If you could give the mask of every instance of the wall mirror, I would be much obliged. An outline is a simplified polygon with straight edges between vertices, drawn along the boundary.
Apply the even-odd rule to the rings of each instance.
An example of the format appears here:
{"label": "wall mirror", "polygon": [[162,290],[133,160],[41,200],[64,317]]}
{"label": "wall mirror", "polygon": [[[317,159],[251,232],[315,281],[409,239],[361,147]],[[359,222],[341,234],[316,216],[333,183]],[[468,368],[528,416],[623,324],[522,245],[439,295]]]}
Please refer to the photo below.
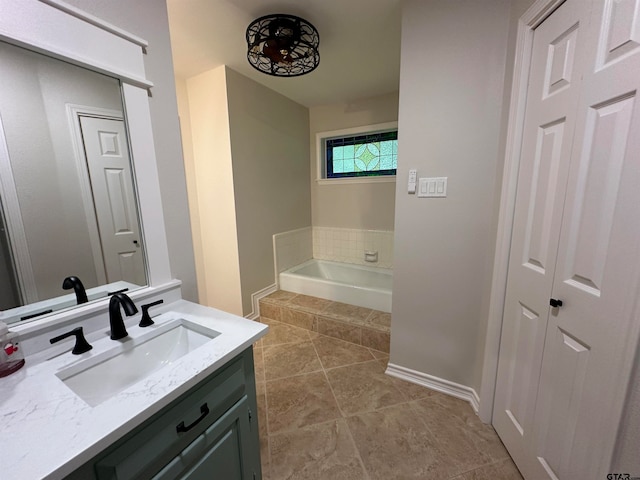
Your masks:
{"label": "wall mirror", "polygon": [[81,282],[89,301],[103,298],[116,291],[137,289],[149,284],[130,150],[127,134],[121,80],[0,41],[0,311],[0,319],[8,323],[25,322],[74,306],[81,301]]}

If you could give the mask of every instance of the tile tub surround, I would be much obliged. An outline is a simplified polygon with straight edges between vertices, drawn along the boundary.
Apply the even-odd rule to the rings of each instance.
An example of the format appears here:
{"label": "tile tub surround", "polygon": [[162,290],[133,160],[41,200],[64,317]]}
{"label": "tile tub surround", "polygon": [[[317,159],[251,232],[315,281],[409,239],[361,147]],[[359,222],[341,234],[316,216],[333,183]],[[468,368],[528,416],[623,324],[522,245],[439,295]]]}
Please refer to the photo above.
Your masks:
{"label": "tile tub surround", "polygon": [[382,352],[389,353],[391,315],[384,312],[285,291],[279,290],[260,300],[260,318],[272,320],[327,336],[336,338]]}
{"label": "tile tub surround", "polygon": [[[320,334],[309,329],[263,317],[270,329],[255,350],[255,360],[258,397],[258,412],[264,480],[298,479],[303,480],[343,479],[348,480],[442,480],[523,480],[492,427],[481,423],[467,402],[384,374],[389,356],[383,352]],[[287,292],[276,292],[275,296],[281,300],[294,298]],[[306,305],[320,308],[321,304],[309,299],[299,300]]]}
{"label": "tile tub surround", "polygon": [[312,239],[312,227],[306,227],[299,229],[280,233],[273,235],[274,266],[277,277],[277,274],[311,259],[313,254]]}
{"label": "tile tub surround", "polygon": [[[393,268],[393,231],[371,230],[325,227],[313,226],[313,258],[340,262],[389,268]],[[378,261],[374,263],[367,262],[363,259],[365,251],[378,251]]]}

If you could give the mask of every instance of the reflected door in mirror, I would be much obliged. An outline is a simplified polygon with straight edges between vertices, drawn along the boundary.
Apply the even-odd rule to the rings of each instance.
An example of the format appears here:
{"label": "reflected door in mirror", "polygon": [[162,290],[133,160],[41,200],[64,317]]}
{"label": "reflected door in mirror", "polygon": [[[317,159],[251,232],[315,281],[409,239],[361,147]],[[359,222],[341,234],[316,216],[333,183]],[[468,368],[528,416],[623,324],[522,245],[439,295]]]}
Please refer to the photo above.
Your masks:
{"label": "reflected door in mirror", "polygon": [[124,122],[111,119],[88,117],[80,117],[83,140],[93,196],[105,267],[107,282],[122,280],[140,285],[146,283],[136,206]]}

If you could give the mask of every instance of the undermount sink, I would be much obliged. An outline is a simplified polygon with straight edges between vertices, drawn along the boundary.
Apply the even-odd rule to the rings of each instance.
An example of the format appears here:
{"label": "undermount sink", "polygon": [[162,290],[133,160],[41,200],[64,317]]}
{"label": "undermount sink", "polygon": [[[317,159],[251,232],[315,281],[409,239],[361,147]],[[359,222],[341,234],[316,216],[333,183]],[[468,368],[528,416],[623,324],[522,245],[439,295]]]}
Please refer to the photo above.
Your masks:
{"label": "undermount sink", "polygon": [[144,379],[160,369],[191,352],[219,335],[221,333],[181,318],[159,325],[154,325],[149,333],[136,338],[127,338],[115,347],[65,369],[56,374],[73,392],[91,406],[98,405]]}

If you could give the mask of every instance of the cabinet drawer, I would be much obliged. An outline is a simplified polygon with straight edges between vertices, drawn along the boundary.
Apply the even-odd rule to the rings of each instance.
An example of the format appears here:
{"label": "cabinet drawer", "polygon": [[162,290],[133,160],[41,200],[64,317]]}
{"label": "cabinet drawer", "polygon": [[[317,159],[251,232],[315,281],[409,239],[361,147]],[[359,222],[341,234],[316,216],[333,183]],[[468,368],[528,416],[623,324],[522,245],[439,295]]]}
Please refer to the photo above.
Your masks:
{"label": "cabinet drawer", "polygon": [[183,399],[119,442],[95,463],[95,473],[98,480],[137,480],[149,477],[166,465],[167,458],[175,456],[192,442],[239,400],[245,395],[247,376],[253,373],[248,364],[252,357],[250,351],[233,360],[212,378],[189,393]]}

